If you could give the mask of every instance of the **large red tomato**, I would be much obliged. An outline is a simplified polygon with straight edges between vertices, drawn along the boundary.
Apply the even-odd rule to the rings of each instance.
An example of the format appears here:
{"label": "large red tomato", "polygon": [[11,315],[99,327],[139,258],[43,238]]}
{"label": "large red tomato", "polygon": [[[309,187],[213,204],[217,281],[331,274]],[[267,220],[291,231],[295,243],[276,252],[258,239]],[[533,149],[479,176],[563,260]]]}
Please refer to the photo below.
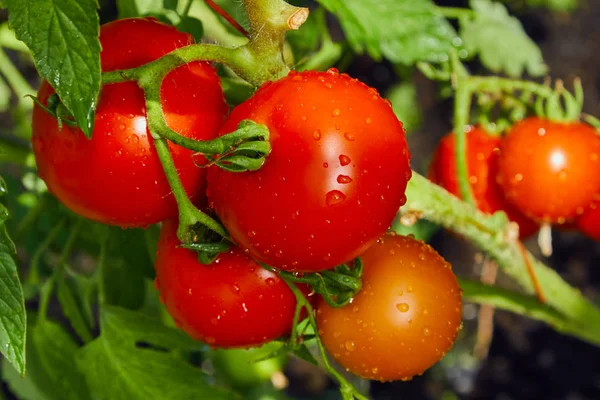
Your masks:
{"label": "large red tomato", "polygon": [[180,243],[176,236],[177,224],[175,220],[163,222],[155,266],[157,274],[156,286],[167,309],[178,326],[193,338],[215,347],[248,347],[257,346],[288,334],[292,328],[296,302],[295,296],[284,281],[278,275],[263,268],[237,247],[233,247],[229,252],[223,253],[210,265],[199,264],[196,252],[179,247]]}
{"label": "large red tomato", "polygon": [[[521,238],[525,238],[538,231],[538,225],[505,201],[502,190],[496,182],[497,156],[501,139],[487,134],[481,127],[475,126],[470,129],[466,136],[467,142],[467,161],[470,186],[478,208],[482,211],[491,214],[497,211],[504,211],[510,220],[515,222],[519,225]],[[451,133],[442,138],[435,152],[429,170],[429,179],[443,187],[456,196],[460,197],[457,177],[455,135]]]}
{"label": "large red tomato", "polygon": [[403,128],[387,102],[381,98],[375,89],[334,70],[326,72],[293,72],[281,80],[264,85],[247,101],[236,107],[221,130],[222,134],[234,131],[242,119],[249,119],[269,127],[272,151],[262,168],[255,172],[233,173],[211,167],[207,173],[209,203],[215,210],[235,241],[259,260],[273,266],[292,271],[316,271],[331,268],[352,259],[372,245],[388,228],[400,206],[405,203],[405,188],[410,177],[409,156]]}
{"label": "large red tomato", "polygon": [[340,308],[333,308],[320,298],[317,310],[318,331],[327,350],[341,365],[351,372],[364,378],[386,381],[393,380],[405,380],[421,373],[441,359],[452,346],[460,329],[462,310],[461,292],[450,265],[431,246],[410,237],[386,235],[361,256],[364,265],[363,287],[350,304]]}
{"label": "large red tomato", "polygon": [[[33,110],[33,148],[39,173],[51,192],[70,209],[87,218],[107,224],[131,227],[148,225],[177,215],[177,208],[147,128],[145,102],[142,90],[133,81],[103,86],[98,103],[92,140],[87,139],[80,129],[63,126],[59,131],[56,119],[37,106]],[[161,98],[167,124],[180,134],[191,138],[205,140],[214,138],[225,118],[227,108],[216,72],[208,63],[194,62],[169,72],[162,85]],[[102,71],[108,71],[136,67],[152,61],[176,49],[193,43],[192,37],[153,19],[122,19],[103,25],[100,31]],[[191,151],[169,143],[169,147],[184,186],[193,201],[202,201],[204,194],[204,171],[195,165]],[[46,104],[49,96],[55,92],[47,82],[43,82],[38,95],[39,102]]]}
{"label": "large red tomato", "polygon": [[498,163],[497,180],[504,189],[507,200],[527,215],[540,221],[562,224],[582,213],[594,200],[600,191],[600,137],[595,129],[583,123],[558,123],[538,118],[527,118],[514,126],[502,143]]}

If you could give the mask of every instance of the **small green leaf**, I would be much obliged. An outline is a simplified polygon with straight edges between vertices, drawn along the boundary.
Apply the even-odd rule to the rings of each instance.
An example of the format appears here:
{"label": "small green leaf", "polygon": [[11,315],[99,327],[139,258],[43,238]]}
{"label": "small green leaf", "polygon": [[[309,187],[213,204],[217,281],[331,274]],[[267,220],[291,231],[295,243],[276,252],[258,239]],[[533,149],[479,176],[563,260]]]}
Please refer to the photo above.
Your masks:
{"label": "small green leaf", "polygon": [[163,7],[170,10],[177,11],[178,1],[179,0],[164,0],[163,3]]}
{"label": "small green leaf", "polygon": [[379,60],[384,57],[393,62],[411,65],[419,61],[435,62],[446,61],[450,50],[458,39],[455,31],[446,19],[436,13],[433,2],[429,0],[355,0],[351,1],[337,0],[318,0],[326,9],[338,17],[348,40],[353,48],[358,53],[367,52],[372,58]]}
{"label": "small green leaf", "polygon": [[93,327],[93,316],[89,299],[86,299],[86,292],[93,283],[90,279],[65,271],[66,276],[61,277],[58,282],[57,294],[64,314],[70,321],[71,325],[77,334],[84,342],[88,342],[92,340],[90,329]]}
{"label": "small green leaf", "polygon": [[[2,375],[2,379],[8,386],[11,392],[17,396],[21,400],[53,400],[45,393],[38,388],[32,378],[31,374],[29,373],[22,377],[14,370],[6,359],[2,359],[1,369]],[[28,365],[32,364],[30,360],[28,360]]]}
{"label": "small green leaf", "polygon": [[501,71],[512,77],[520,77],[525,70],[532,76],[543,76],[547,71],[547,67],[544,62],[540,49],[526,34],[520,22],[515,18],[510,16],[505,6],[499,3],[486,0],[471,0],[471,7],[475,13],[474,18],[460,18],[461,35],[465,48],[469,51],[478,53],[483,64],[493,72],[497,73]]}
{"label": "small green leaf", "polygon": [[197,42],[201,39],[204,33],[203,25],[201,21],[193,17],[186,16],[176,25],[177,29],[184,32],[191,34]]}
{"label": "small green leaf", "polygon": [[149,14],[149,13],[157,11],[162,10],[163,6],[163,0],[117,0],[118,18],[122,18],[137,17]]}
{"label": "small green leaf", "polygon": [[94,122],[95,108],[100,89],[101,81],[99,30],[99,21],[96,9],[98,5],[97,0],[7,0],[10,27],[15,30],[18,39],[22,40],[31,50],[35,64],[41,76],[53,86],[63,103],[72,114],[86,136],[91,137]]}
{"label": "small green leaf", "polygon": [[114,307],[106,306],[101,313],[101,336],[83,348],[79,353],[78,365],[83,372],[95,398],[103,400],[138,399],[152,400],[237,399],[235,393],[221,387],[210,385],[205,374],[199,369],[189,364],[171,350],[185,350],[198,349],[202,344],[193,341],[180,331],[168,327],[142,314]]}
{"label": "small green leaf", "polygon": [[0,352],[22,376],[25,372],[26,316],[23,291],[19,278],[16,265],[13,256],[16,252],[15,246],[8,234],[4,223],[9,214],[5,207],[0,204],[0,297],[2,301],[0,305]]}

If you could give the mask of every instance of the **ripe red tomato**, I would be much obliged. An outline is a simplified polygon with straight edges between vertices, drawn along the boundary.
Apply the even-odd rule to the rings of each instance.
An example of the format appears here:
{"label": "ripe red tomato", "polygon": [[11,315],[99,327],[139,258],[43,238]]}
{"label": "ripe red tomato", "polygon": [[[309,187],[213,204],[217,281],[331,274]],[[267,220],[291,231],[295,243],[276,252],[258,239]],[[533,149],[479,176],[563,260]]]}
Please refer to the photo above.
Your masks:
{"label": "ripe red tomato", "polygon": [[317,307],[317,323],[320,336],[326,349],[346,369],[364,378],[384,381],[395,380],[406,380],[423,372],[441,359],[453,345],[461,325],[462,307],[461,292],[451,266],[429,245],[410,237],[387,234],[361,256],[363,263],[363,287],[350,304],[340,308],[333,308],[320,298]]}
{"label": "ripe red tomato", "polygon": [[[51,192],[70,209],[87,218],[107,224],[131,227],[148,225],[177,215],[177,208],[147,127],[143,92],[133,81],[103,86],[98,103],[92,140],[88,140],[80,130],[66,126],[59,130],[56,119],[37,106],[33,110],[33,148],[39,173]],[[187,137],[205,140],[214,138],[225,118],[227,108],[216,72],[208,63],[194,62],[176,69],[169,73],[162,84],[161,99],[167,123],[172,129]],[[102,70],[107,71],[136,67],[152,61],[173,50],[194,43],[191,36],[152,19],[122,19],[103,25],[100,31]],[[184,186],[194,202],[203,202],[205,171],[195,165],[191,151],[169,143],[169,147]],[[37,97],[44,105],[54,92],[48,82],[43,82]]]}
{"label": "ripe red tomato", "polygon": [[499,155],[497,181],[504,188],[506,198],[528,216],[541,221],[561,224],[581,214],[594,200],[600,190],[600,147],[600,137],[594,128],[582,123],[558,123],[538,118],[527,118],[514,126],[500,146],[501,154]]}
{"label": "ripe red tomato", "polygon": [[373,88],[334,70],[326,72],[293,72],[277,82],[265,84],[247,101],[236,107],[221,130],[221,135],[233,131],[241,120],[249,119],[269,127],[272,151],[262,168],[255,172],[233,173],[211,167],[207,173],[209,201],[235,241],[255,258],[267,264],[289,271],[317,271],[330,268],[352,259],[372,245],[388,228],[400,206],[405,203],[405,188],[410,176],[409,155],[402,125],[395,116],[390,106]]}
{"label": "ripe red tomato", "polygon": [[180,243],[176,235],[177,225],[176,221],[170,220],[163,223],[158,248],[155,266],[157,274],[156,286],[160,292],[161,298],[177,325],[194,339],[202,341],[214,347],[250,347],[257,346],[288,334],[292,328],[296,302],[295,296],[284,281],[280,279],[278,275],[263,268],[237,247],[219,255],[212,265],[204,265],[199,263],[195,252],[179,247]]}
{"label": "ripe red tomato", "polygon": [[[510,220],[516,222],[519,226],[520,237],[525,238],[538,231],[538,225],[515,208],[507,203],[502,194],[502,190],[496,182],[497,156],[501,139],[487,134],[481,127],[475,126],[467,134],[467,162],[469,174],[469,181],[477,207],[483,212],[492,214],[497,211],[504,211]],[[435,152],[429,170],[429,179],[441,186],[456,196],[460,197],[457,175],[455,145],[455,135],[451,133],[442,138]]]}
{"label": "ripe red tomato", "polygon": [[587,210],[577,219],[576,226],[579,230],[591,238],[597,241],[600,241],[600,205],[595,204]]}

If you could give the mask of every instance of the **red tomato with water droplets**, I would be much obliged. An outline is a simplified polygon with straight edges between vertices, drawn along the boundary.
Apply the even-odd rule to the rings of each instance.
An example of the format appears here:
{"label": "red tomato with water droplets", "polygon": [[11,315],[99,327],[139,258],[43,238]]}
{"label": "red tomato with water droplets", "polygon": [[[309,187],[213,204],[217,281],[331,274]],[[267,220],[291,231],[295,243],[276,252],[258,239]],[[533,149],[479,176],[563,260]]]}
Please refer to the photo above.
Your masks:
{"label": "red tomato with water droplets", "polygon": [[580,214],[596,200],[600,191],[600,137],[595,129],[583,123],[559,123],[532,117],[524,120],[515,125],[501,144],[498,165],[497,181],[504,188],[506,199],[528,216],[539,221],[562,224]]}
{"label": "red tomato with water droplets", "polygon": [[293,72],[281,80],[264,85],[247,101],[235,108],[221,130],[221,135],[233,131],[242,120],[249,119],[269,127],[272,151],[262,168],[255,172],[231,173],[212,166],[207,173],[209,202],[235,241],[255,258],[269,265],[290,271],[317,271],[331,268],[352,259],[367,249],[387,230],[400,206],[404,204],[406,184],[410,178],[409,155],[403,128],[387,102],[380,97],[376,90],[336,70],[325,72]]}
{"label": "red tomato with water droplets", "polygon": [[[502,190],[496,182],[497,158],[501,139],[487,134],[481,127],[475,126],[470,129],[466,136],[467,142],[467,161],[470,186],[477,206],[481,211],[491,214],[497,211],[504,211],[510,220],[516,222],[519,226],[520,237],[525,238],[535,233],[539,227],[534,221],[528,218],[514,207],[507,203],[503,196]],[[456,158],[455,135],[451,133],[442,138],[434,154],[428,176],[431,181],[443,187],[455,196],[460,197],[457,175]]]}
{"label": "red tomato with water droplets", "polygon": [[291,333],[296,303],[296,298],[285,282],[278,275],[263,268],[237,247],[233,247],[229,252],[223,253],[210,265],[199,264],[196,252],[179,247],[180,243],[176,236],[177,222],[172,220],[163,222],[155,266],[157,275],[156,284],[164,304],[178,326],[193,338],[204,342],[214,347],[230,348],[237,347],[254,347]]}
{"label": "red tomato with water droplets", "polygon": [[361,255],[363,263],[363,287],[350,304],[340,308],[332,308],[320,297],[317,307],[317,326],[325,348],[348,371],[364,378],[384,381],[407,380],[423,372],[441,359],[453,345],[461,325],[462,308],[461,291],[450,265],[430,246],[413,238],[388,234]]}
{"label": "red tomato with water droplets", "polygon": [[[39,173],[51,192],[70,209],[87,218],[107,224],[128,227],[145,226],[177,215],[177,208],[147,127],[145,102],[143,92],[134,81],[103,86],[98,103],[92,140],[87,139],[80,129],[64,126],[59,130],[56,119],[36,105],[33,111],[33,148]],[[228,110],[217,75],[210,63],[194,62],[171,71],[166,77],[161,87],[161,100],[167,123],[174,130],[185,137],[206,140],[215,138]],[[109,71],[136,67],[152,61],[176,49],[193,43],[193,37],[152,19],[137,18],[119,20],[103,25],[100,31],[102,71]],[[191,151],[169,143],[169,147],[184,187],[194,202],[204,203],[204,170],[196,166]],[[44,105],[54,92],[48,82],[43,82],[38,95],[39,101]]]}
{"label": "red tomato with water droplets", "polygon": [[591,238],[597,241],[600,241],[600,204],[595,204],[587,210],[577,219],[576,226],[579,230]]}

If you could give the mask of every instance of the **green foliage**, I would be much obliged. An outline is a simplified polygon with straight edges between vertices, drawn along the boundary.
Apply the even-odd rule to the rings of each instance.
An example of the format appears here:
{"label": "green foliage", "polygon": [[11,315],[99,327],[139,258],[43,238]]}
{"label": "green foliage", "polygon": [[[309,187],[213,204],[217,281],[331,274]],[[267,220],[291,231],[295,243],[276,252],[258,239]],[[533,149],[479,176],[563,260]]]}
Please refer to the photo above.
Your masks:
{"label": "green foliage", "polygon": [[179,331],[166,327],[159,322],[141,314],[114,307],[104,306],[101,312],[101,336],[81,349],[78,359],[78,365],[83,372],[95,399],[117,400],[124,399],[173,400],[212,399],[217,400],[238,398],[235,393],[217,386],[209,385],[207,377],[201,370],[186,362],[180,351],[198,350],[198,344]]}
{"label": "green foliage", "polygon": [[399,120],[403,122],[403,125],[408,135],[409,134],[420,127],[422,120],[422,115],[418,103],[416,87],[412,82],[405,82],[394,86],[387,92],[386,97],[392,103],[392,107]]}
{"label": "green foliage", "polygon": [[[25,354],[26,318],[23,292],[16,266],[13,256],[16,252],[15,246],[8,235],[5,223],[9,216],[9,211],[0,203],[0,297],[2,301],[0,305],[0,353],[18,370],[21,375],[25,373]],[[0,195],[6,194],[6,186],[4,180],[0,177]]]}
{"label": "green foliage", "polygon": [[118,18],[122,18],[135,17],[149,14],[163,9],[163,0],[117,0]]}
{"label": "green foliage", "polygon": [[436,12],[433,2],[426,0],[385,0],[381,1],[361,0],[350,1],[336,0],[318,0],[324,7],[338,17],[349,42],[354,50],[359,53],[367,52],[373,59],[380,60],[384,57],[393,62],[410,65],[419,61],[436,62],[447,60],[447,55],[457,39],[457,35],[451,25]]}
{"label": "green foliage", "polygon": [[41,76],[53,86],[64,104],[74,117],[84,133],[90,138],[93,128],[96,101],[100,90],[100,46],[98,38],[99,21],[96,10],[97,2],[93,0],[7,0],[10,27],[15,30],[18,38],[27,44],[33,55],[35,64]]}
{"label": "green foliage", "polygon": [[526,35],[520,22],[515,18],[509,15],[505,7],[501,4],[486,0],[471,0],[471,6],[475,14],[472,18],[460,18],[461,35],[465,48],[470,52],[479,53],[482,63],[493,72],[499,72],[503,71],[510,76],[515,77],[521,76],[525,70],[532,76],[542,76],[547,72],[547,68],[543,60],[541,52],[535,43]]}

